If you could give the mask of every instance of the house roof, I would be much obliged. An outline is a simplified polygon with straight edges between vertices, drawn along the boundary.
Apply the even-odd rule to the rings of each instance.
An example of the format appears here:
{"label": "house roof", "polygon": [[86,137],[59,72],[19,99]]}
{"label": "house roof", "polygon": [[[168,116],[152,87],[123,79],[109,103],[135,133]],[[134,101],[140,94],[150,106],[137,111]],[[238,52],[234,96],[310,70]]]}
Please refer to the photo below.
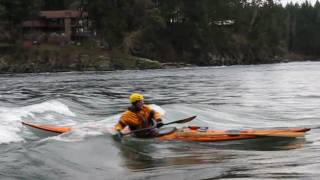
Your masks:
{"label": "house roof", "polygon": [[[51,18],[73,18],[80,17],[81,15],[81,11],[71,10],[58,10],[54,11],[40,11],[40,16],[50,19]],[[82,16],[88,16],[88,13],[83,11]]]}

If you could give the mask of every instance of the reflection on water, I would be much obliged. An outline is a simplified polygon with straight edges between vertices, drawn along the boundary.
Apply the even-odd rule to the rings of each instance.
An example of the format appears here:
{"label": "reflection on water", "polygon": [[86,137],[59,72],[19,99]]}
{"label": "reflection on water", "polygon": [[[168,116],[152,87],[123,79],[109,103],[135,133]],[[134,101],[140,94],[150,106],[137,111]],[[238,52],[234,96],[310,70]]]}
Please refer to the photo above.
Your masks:
{"label": "reflection on water", "polygon": [[176,167],[182,166],[205,165],[215,163],[222,163],[231,159],[235,159],[239,158],[234,151],[270,151],[291,150],[301,148],[307,143],[305,138],[291,138],[270,137],[264,138],[247,140],[207,143],[187,142],[160,142],[150,139],[144,140],[132,138],[118,143],[117,145],[120,149],[120,153],[123,164],[126,168],[136,171],[145,170],[156,168],[177,166]]}
{"label": "reflection on water", "polygon": [[271,151],[288,150],[302,148],[307,142],[305,138],[304,137],[296,138],[271,137],[267,137],[266,138],[252,139],[248,140],[232,141],[228,142],[208,143],[204,144],[206,145],[214,148],[221,149],[231,149],[237,150],[258,151]]}

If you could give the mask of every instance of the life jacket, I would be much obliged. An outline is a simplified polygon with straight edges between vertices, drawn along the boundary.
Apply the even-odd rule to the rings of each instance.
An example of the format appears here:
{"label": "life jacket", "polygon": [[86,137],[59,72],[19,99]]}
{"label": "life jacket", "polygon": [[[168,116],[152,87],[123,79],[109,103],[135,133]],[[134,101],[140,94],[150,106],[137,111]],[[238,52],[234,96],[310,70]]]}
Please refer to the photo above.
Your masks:
{"label": "life jacket", "polygon": [[[122,114],[122,115],[119,122],[115,125],[116,130],[121,130],[127,126],[129,126],[130,130],[132,131],[144,128],[149,128],[156,124],[152,121],[155,120],[160,119],[161,116],[160,113],[156,112],[146,105],[143,105],[141,109],[137,110],[132,107],[128,108],[128,110]],[[135,133],[135,136],[140,137],[150,137],[154,136],[155,130],[156,129],[151,129],[153,130],[148,130],[142,131]]]}

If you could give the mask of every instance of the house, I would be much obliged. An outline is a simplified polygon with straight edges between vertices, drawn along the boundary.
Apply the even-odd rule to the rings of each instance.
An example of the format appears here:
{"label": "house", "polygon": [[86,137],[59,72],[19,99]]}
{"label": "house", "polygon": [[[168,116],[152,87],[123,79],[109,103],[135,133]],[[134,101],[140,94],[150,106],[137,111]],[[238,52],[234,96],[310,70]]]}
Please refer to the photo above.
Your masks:
{"label": "house", "polygon": [[88,13],[86,12],[74,10],[56,10],[52,11],[40,11],[38,19],[33,19],[22,22],[22,28],[24,33],[42,32],[49,33],[56,33],[65,36],[68,41],[73,40],[78,40],[88,36],[90,33],[89,29],[90,23],[88,19]]}

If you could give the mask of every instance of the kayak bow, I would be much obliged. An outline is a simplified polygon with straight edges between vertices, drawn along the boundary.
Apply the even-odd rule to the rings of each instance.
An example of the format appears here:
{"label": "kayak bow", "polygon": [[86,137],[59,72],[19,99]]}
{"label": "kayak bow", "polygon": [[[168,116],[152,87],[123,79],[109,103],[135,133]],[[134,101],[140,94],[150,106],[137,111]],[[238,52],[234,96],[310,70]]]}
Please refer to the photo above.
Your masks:
{"label": "kayak bow", "polygon": [[27,122],[22,122],[22,124],[26,126],[30,131],[39,136],[54,136],[71,131],[73,129],[70,127],[66,127],[51,125],[39,124],[35,124]]}

